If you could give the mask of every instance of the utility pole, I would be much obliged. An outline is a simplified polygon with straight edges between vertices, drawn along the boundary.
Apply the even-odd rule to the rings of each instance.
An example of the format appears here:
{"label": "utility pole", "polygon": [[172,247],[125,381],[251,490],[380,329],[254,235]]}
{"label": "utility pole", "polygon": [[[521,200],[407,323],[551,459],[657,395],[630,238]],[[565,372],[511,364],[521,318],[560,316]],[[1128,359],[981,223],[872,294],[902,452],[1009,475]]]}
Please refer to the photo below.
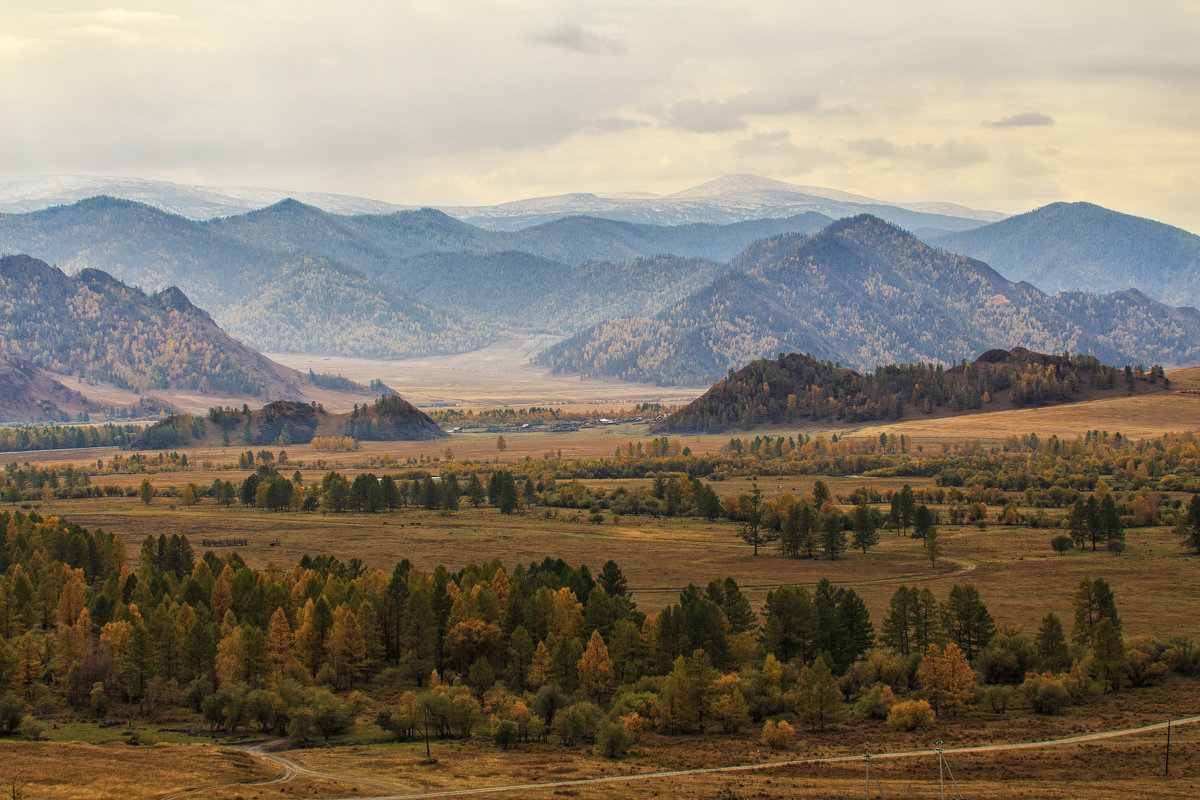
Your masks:
{"label": "utility pole", "polygon": [[1166,752],[1164,770],[1164,777],[1169,777],[1170,748],[1171,744],[1171,720],[1168,719],[1167,732]]}
{"label": "utility pole", "polygon": [[878,790],[880,800],[884,800],[884,797],[877,773],[873,768],[871,760],[871,756],[868,749],[864,754],[866,770],[865,781],[865,796],[866,800],[870,800],[870,783],[873,776]]}
{"label": "utility pole", "polygon": [[429,738],[429,731],[428,708],[424,707],[423,709],[424,713],[424,727],[426,750],[426,761],[429,762],[432,760],[431,758]]}
{"label": "utility pole", "polygon": [[935,743],[935,747],[939,761],[939,784],[942,800],[945,800],[946,794],[944,780],[945,775],[949,775],[953,785],[955,794],[958,800],[963,800],[961,793],[948,763],[943,752],[943,742],[939,740]]}

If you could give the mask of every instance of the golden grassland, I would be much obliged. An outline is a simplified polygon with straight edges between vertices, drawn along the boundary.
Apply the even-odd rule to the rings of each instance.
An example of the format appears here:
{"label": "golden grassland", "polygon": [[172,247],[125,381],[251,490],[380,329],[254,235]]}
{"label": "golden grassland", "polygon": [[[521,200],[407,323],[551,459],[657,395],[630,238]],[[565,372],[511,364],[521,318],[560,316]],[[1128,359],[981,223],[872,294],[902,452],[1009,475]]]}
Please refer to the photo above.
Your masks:
{"label": "golden grassland", "polygon": [[[1200,618],[1195,613],[1195,580],[1200,558],[1185,552],[1178,537],[1168,528],[1129,529],[1124,555],[1088,551],[1052,552],[1049,539],[1062,531],[990,524],[983,532],[974,525],[940,527],[943,555],[933,568],[918,541],[882,529],[880,545],[867,553],[848,551],[838,561],[781,558],[776,545],[767,545],[756,558],[729,521],[708,522],[691,518],[611,517],[594,525],[583,511],[541,508],[505,516],[490,508],[464,508],[452,515],[409,509],[377,514],[276,513],[235,505],[226,509],[206,501],[187,509],[157,497],[148,507],[133,497],[57,501],[46,511],[89,527],[121,532],[132,557],[145,535],[186,534],[200,552],[202,539],[246,538],[248,546],[235,548],[252,567],[274,563],[286,568],[304,555],[331,554],[345,561],[354,557],[389,572],[402,557],[427,570],[441,564],[451,569],[498,559],[510,568],[551,557],[589,566],[595,573],[610,557],[623,567],[640,608],[651,612],[676,601],[678,593],[689,582],[704,583],[715,577],[733,576],[757,605],[769,590],[783,583],[813,585],[823,577],[861,593],[877,624],[897,586],[919,582],[943,597],[953,583],[974,582],[998,621],[1033,629],[1048,610],[1070,619],[1072,591],[1082,578],[1100,576],[1112,582],[1128,635],[1200,635]],[[761,482],[769,494],[810,492],[813,478],[764,478]],[[834,492],[846,492],[862,484],[896,488],[897,479],[830,479]],[[749,479],[714,484],[720,494],[748,489]]]}
{"label": "golden grassland", "polygon": [[[601,425],[571,432],[505,432],[506,449],[497,449],[497,434],[468,431],[440,441],[406,442],[362,442],[359,450],[345,453],[322,452],[304,444],[284,447],[290,458],[303,461],[308,468],[344,468],[389,456],[404,466],[412,461],[451,459],[508,463],[559,457],[566,459],[611,457],[618,446],[652,436],[667,435],[699,454],[720,452],[732,437],[797,434],[877,438],[880,433],[905,434],[912,440],[912,454],[940,452],[941,445],[971,439],[995,447],[1011,436],[1035,432],[1042,437],[1074,438],[1094,429],[1116,432],[1135,439],[1160,436],[1166,433],[1200,429],[1200,395],[1171,391],[1101,399],[1041,408],[1008,409],[930,418],[918,413],[898,421],[860,425],[835,424],[768,426],[745,430],[736,427],[722,434],[659,434],[647,423]],[[0,463],[56,463],[93,464],[99,459],[109,460],[121,451],[117,448],[0,453]],[[264,448],[235,443],[229,446],[175,448],[197,464],[209,461],[217,465],[235,461],[239,452]],[[194,480],[211,480],[214,475],[198,475]]]}
{"label": "golden grassland", "polygon": [[[1196,682],[1172,678],[1161,685],[1096,697],[1084,706],[1070,707],[1054,716],[1035,715],[1017,706],[1000,716],[977,707],[961,715],[939,719],[934,728],[910,733],[893,732],[881,723],[856,719],[822,732],[801,730],[793,746],[783,751],[765,748],[751,728],[733,736],[716,733],[678,738],[646,733],[625,758],[611,762],[586,748],[565,748],[550,744],[519,744],[503,753],[479,733],[469,741],[434,741],[436,764],[424,765],[424,744],[387,742],[365,715],[345,742],[335,746],[288,750],[279,754],[305,771],[283,782],[280,767],[240,750],[216,744],[160,744],[139,747],[52,742],[0,742],[0,784],[17,787],[24,797],[72,800],[193,797],[208,800],[268,800],[297,797],[347,797],[463,790],[485,786],[525,785],[520,789],[490,795],[501,798],[549,797],[612,798],[827,798],[853,796],[864,785],[863,761],[647,778],[624,782],[533,788],[531,784],[790,760],[927,750],[939,739],[948,748],[1057,739],[1086,733],[1158,723],[1193,712],[1198,702]],[[1037,797],[1111,798],[1115,796],[1193,798],[1200,783],[1200,725],[1172,730],[1170,779],[1163,777],[1166,737],[1162,730],[1113,739],[1034,750],[947,754],[947,760],[965,796],[984,798]],[[938,796],[938,763],[933,755],[907,759],[878,758],[873,764],[887,798],[916,798]]]}
{"label": "golden grassland", "polygon": [[[813,584],[824,576],[862,594],[877,626],[897,585],[921,583],[943,598],[953,583],[974,582],[998,623],[1034,628],[1048,610],[1070,621],[1072,591],[1082,577],[1104,577],[1113,585],[1126,636],[1200,636],[1195,587],[1200,557],[1184,553],[1178,538],[1166,528],[1130,529],[1124,556],[1078,550],[1059,556],[1048,545],[1056,530],[1001,526],[941,526],[943,556],[933,568],[917,542],[882,530],[880,546],[867,553],[849,552],[838,562],[784,560],[771,545],[756,559],[729,522],[629,517],[592,524],[584,512],[540,509],[506,517],[491,509],[464,509],[451,516],[409,509],[387,514],[301,514],[218,507],[208,500],[188,509],[160,496],[147,506],[132,498],[57,500],[39,511],[122,533],[132,557],[146,534],[187,534],[199,551],[201,538],[248,538],[240,553],[252,566],[291,565],[304,553],[356,557],[388,571],[403,556],[425,569],[499,559],[510,567],[551,556],[597,569],[611,557],[625,570],[639,608],[652,612],[673,601],[684,584],[733,575],[758,607],[768,589],[783,583]],[[364,716],[350,745],[287,752],[287,757],[327,778],[302,774],[289,782],[249,784],[277,777],[280,768],[224,746],[178,743],[147,730],[148,746],[101,744],[0,742],[0,789],[14,782],[27,798],[166,798],[187,788],[212,787],[185,796],[217,800],[360,796],[383,793],[382,783],[410,792],[571,779],[632,772],[927,748],[936,737],[951,747],[985,742],[1038,740],[1160,721],[1200,710],[1200,686],[1174,678],[1159,686],[1102,696],[1049,718],[1020,709],[999,716],[978,708],[917,734],[897,734],[878,723],[855,721],[826,734],[804,733],[790,752],[766,751],[753,731],[737,736],[663,737],[649,734],[626,758],[613,763],[587,751],[538,744],[502,753],[480,736],[468,742],[435,742],[436,766],[420,766],[423,745],[369,742],[379,735]],[[1174,732],[1171,778],[1162,779],[1164,736],[1158,733],[1044,750],[950,755],[950,761],[967,797],[1200,797],[1200,725]],[[967,437],[995,445],[1014,434],[1074,436],[1095,428],[1137,437],[1200,428],[1200,396],[1164,393],[1054,407],[906,421],[854,429],[809,429],[808,433],[906,434],[929,453]],[[613,426],[563,434],[511,434],[502,453],[493,434],[457,435],[444,442],[370,443],[354,454],[315,453],[303,446],[286,447],[290,457],[306,461],[305,483],[334,467],[352,474],[389,457],[401,463],[446,459],[493,461],[610,456],[619,444],[649,435],[646,426]],[[851,763],[516,791],[495,797],[686,798],[848,797],[863,789],[862,764]],[[937,797],[937,763],[933,758],[876,763],[887,798]],[[217,469],[246,446],[187,451],[194,470],[149,475],[158,488],[244,477],[244,471]],[[866,484],[882,490],[929,484],[925,479],[825,478],[836,495]],[[5,461],[93,463],[118,451],[9,454]],[[815,477],[761,477],[756,481],[768,497],[811,492]],[[697,453],[715,452],[733,436],[754,436],[759,430],[680,438]],[[101,475],[93,483],[136,486],[143,474]],[[750,477],[714,483],[721,496],[748,490]],[[90,738],[65,722],[51,737]],[[646,481],[597,480],[591,486],[645,485]]]}

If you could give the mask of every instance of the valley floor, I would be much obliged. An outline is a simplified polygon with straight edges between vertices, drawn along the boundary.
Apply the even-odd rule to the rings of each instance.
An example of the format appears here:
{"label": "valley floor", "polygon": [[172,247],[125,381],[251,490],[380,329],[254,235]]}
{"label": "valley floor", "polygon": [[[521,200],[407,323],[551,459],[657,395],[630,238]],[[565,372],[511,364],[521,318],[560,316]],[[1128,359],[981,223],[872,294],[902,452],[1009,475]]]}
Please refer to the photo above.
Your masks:
{"label": "valley floor", "polygon": [[642,402],[660,402],[664,404],[685,404],[704,392],[708,387],[666,387],[604,379],[587,379],[574,375],[554,375],[547,368],[531,366],[528,359],[562,337],[531,334],[501,341],[480,350],[452,355],[387,361],[316,355],[269,353],[268,358],[299,371],[338,374],[364,384],[378,377],[419,407],[454,406],[473,408],[551,406],[558,407],[587,406],[603,408],[630,406]]}

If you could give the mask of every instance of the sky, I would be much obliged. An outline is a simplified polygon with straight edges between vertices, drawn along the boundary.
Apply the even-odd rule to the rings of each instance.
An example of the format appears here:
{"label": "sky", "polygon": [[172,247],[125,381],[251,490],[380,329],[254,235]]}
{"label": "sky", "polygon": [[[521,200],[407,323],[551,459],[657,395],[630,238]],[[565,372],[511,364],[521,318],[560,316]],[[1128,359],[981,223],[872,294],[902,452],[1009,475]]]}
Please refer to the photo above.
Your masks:
{"label": "sky", "polygon": [[0,182],[46,174],[114,175],[218,186],[251,186],[355,195],[402,204],[473,205],[572,192],[675,192],[729,173],[747,173],[901,202],[946,201],[1013,214],[1059,200],[1085,200],[1200,232],[1200,2],[1038,0],[1003,2],[654,1],[292,0],[203,0],[133,4],[6,0],[0,52]]}

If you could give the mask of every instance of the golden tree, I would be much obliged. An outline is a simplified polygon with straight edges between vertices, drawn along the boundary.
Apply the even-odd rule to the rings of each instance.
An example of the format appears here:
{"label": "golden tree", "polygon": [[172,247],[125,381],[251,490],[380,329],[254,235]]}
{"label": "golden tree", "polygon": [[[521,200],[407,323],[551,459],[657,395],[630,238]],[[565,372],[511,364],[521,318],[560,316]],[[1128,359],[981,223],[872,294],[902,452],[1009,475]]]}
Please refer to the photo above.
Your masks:
{"label": "golden tree", "polygon": [[952,641],[941,652],[936,644],[930,645],[918,673],[918,680],[924,691],[926,699],[937,714],[948,712],[954,714],[968,705],[972,697],[972,690],[975,680],[975,674],[962,650]]}
{"label": "golden tree", "polygon": [[594,630],[584,652],[577,665],[580,688],[593,698],[599,698],[605,695],[611,690],[614,680],[614,667],[606,645],[598,630]]}

